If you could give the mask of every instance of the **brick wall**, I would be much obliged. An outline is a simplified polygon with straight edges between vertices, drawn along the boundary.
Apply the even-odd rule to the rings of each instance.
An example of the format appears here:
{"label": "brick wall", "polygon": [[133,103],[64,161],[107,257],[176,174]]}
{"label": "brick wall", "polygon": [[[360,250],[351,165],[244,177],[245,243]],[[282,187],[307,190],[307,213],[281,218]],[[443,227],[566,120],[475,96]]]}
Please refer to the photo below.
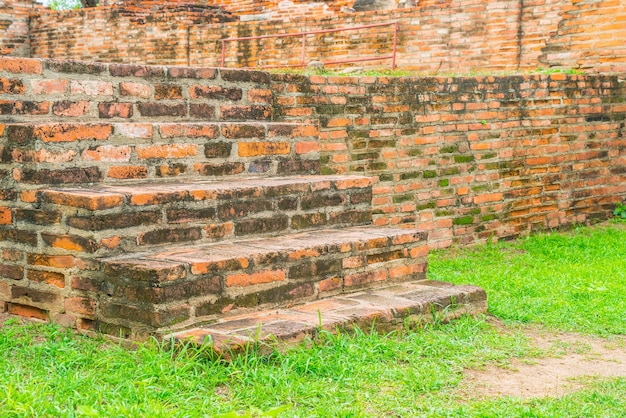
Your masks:
{"label": "brick wall", "polygon": [[29,21],[29,16],[34,6],[32,1],[24,0],[25,1],[15,0],[0,0],[0,56],[4,55],[13,56],[30,56]]}
{"label": "brick wall", "polygon": [[[74,58],[102,61],[174,65],[215,66],[220,64],[221,38],[296,32],[396,21],[400,24],[398,55],[398,64],[403,68],[432,72],[465,72],[471,70],[506,70],[537,67],[539,58],[546,43],[557,30],[563,15],[571,4],[565,0],[544,0],[527,5],[518,0],[453,0],[445,2],[420,2],[419,7],[367,12],[347,12],[340,2],[323,3],[309,2],[295,3],[293,8],[283,1],[276,5],[253,2],[251,8],[236,2],[237,8],[225,4],[225,9],[248,19],[262,19],[258,21],[229,21],[225,18],[218,24],[209,16],[189,22],[189,11],[174,3],[158,8],[148,2],[140,2],[143,6],[129,5],[119,8],[103,7],[59,13],[42,13],[32,19],[32,55],[39,57]],[[307,60],[360,58],[392,52],[392,36],[389,28],[307,37]],[[227,52],[227,66],[265,66],[291,64],[301,61],[298,40],[282,38],[229,44]],[[370,66],[390,65],[389,61],[366,64]],[[546,61],[540,65],[552,65]]]}
{"label": "brick wall", "polygon": [[626,197],[626,85],[622,76],[553,74],[499,77],[434,78],[336,77],[273,75],[276,116],[281,119],[319,119],[323,172],[378,174],[380,181],[374,188],[374,220],[377,225],[407,225],[430,231],[429,240],[433,245],[444,246],[495,237],[507,239],[538,229],[546,229],[607,218],[615,205]]}
{"label": "brick wall", "polygon": [[622,0],[591,0],[593,1],[577,2],[575,7],[568,9],[560,23],[556,34],[548,42],[547,46],[543,51],[543,55],[539,57],[540,62],[555,66],[583,69],[587,71],[617,71],[621,72],[626,71],[626,3]]}
{"label": "brick wall", "polygon": [[[316,30],[397,21],[399,25],[398,65],[404,68],[433,73],[511,70],[545,67],[583,68],[587,71],[623,71],[626,66],[626,24],[626,8],[621,0],[595,0],[580,2],[565,0],[541,0],[530,3],[519,0],[436,0],[420,1],[417,7],[350,13],[351,1],[233,1],[220,4],[212,0],[198,2],[172,1],[166,3],[146,0],[120,1],[117,5],[54,13],[39,6],[31,18],[29,38],[27,11],[32,3],[6,0],[0,6],[0,16],[7,15],[0,54],[113,62],[172,65],[220,66],[221,38]],[[392,36],[390,28],[307,37],[307,61],[370,57],[391,52]],[[282,38],[227,44],[227,67],[249,67],[300,63],[299,39]],[[361,64],[368,66],[389,66],[389,60]],[[411,2],[398,2],[398,8]]]}

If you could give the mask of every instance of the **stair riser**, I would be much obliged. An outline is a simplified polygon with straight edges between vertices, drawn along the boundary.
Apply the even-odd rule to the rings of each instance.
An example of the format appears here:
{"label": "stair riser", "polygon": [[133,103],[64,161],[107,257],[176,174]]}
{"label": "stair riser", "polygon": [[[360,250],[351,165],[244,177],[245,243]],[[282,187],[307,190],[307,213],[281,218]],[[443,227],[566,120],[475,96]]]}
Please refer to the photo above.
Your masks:
{"label": "stair riser", "polygon": [[[123,261],[106,264],[104,281],[98,284],[110,294],[99,301],[98,318],[133,329],[145,328],[154,331],[164,327],[180,327],[201,321],[212,320],[225,314],[264,307],[283,306],[336,294],[353,292],[359,289],[384,286],[394,282],[425,279],[428,251],[425,234],[413,234],[408,243],[406,236],[402,239],[375,238],[365,242],[334,244],[292,252],[270,251],[260,256],[213,263],[178,263],[147,259],[144,267],[129,266]],[[151,266],[162,261],[163,267],[155,270]]]}
{"label": "stair riser", "polygon": [[253,175],[263,176],[319,173],[318,127],[311,125],[251,123],[136,124],[96,123],[86,124],[2,124],[4,133],[0,140],[0,166],[6,165],[16,183],[25,188],[46,185],[87,184],[92,183],[115,184],[125,180],[178,178],[199,179]]}

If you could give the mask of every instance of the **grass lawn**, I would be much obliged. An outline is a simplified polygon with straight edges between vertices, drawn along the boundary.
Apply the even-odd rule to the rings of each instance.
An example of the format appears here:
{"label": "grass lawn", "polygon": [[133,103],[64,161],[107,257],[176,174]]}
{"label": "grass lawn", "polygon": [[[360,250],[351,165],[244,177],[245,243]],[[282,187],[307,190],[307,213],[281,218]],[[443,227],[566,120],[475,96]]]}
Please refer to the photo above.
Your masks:
{"label": "grass lawn", "polygon": [[11,319],[0,331],[0,416],[5,417],[57,416],[154,417],[238,416],[233,411],[259,416],[302,417],[318,416],[335,417],[414,417],[506,417],[624,417],[626,409],[626,378],[590,379],[582,390],[557,398],[473,397],[462,391],[464,369],[508,364],[514,359],[532,360],[548,354],[535,349],[524,332],[525,324],[542,324],[550,331],[571,331],[604,338],[622,338],[626,330],[626,224],[617,222],[606,227],[584,228],[564,234],[535,235],[516,242],[434,252],[430,259],[429,278],[483,286],[489,295],[490,313],[505,322],[504,330],[486,317],[464,318],[447,325],[436,324],[386,335],[364,330],[351,335],[322,334],[318,341],[266,356],[250,353],[229,364],[209,359],[207,353],[191,348],[176,349],[152,343],[128,350],[110,342],[77,336],[52,325],[21,324]]}

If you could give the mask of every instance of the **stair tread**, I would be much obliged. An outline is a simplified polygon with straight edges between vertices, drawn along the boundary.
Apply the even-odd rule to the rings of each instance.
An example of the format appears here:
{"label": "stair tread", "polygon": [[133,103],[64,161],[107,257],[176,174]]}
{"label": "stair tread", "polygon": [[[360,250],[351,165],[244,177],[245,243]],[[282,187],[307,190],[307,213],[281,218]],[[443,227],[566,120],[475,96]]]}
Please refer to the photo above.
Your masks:
{"label": "stair tread", "polygon": [[386,287],[328,297],[282,309],[273,308],[220,318],[216,322],[169,334],[168,337],[181,341],[186,341],[199,345],[210,343],[215,351],[227,355],[248,344],[263,342],[273,344],[279,341],[299,341],[304,335],[314,336],[320,328],[332,331],[353,326],[374,326],[378,329],[387,330],[391,327],[406,323],[407,316],[432,318],[433,310],[441,320],[449,320],[469,313],[474,314],[487,311],[486,293],[479,287],[468,285],[453,285],[448,283],[424,280],[416,282],[406,282]]}
{"label": "stair tread", "polygon": [[221,193],[244,193],[249,194],[251,190],[259,190],[270,191],[285,186],[312,186],[316,188],[324,188],[324,183],[333,184],[338,190],[357,187],[361,188],[368,187],[377,181],[375,177],[352,175],[304,175],[300,176],[276,177],[251,177],[223,180],[190,180],[157,182],[152,180],[114,185],[93,185],[85,187],[71,187],[67,188],[59,187],[42,189],[42,195],[45,200],[52,203],[88,209],[104,209],[122,205],[124,196],[136,204],[142,201],[141,195],[156,195],[189,196],[195,200],[200,200],[217,196]]}
{"label": "stair tread", "polygon": [[118,263],[129,264],[137,263],[150,269],[150,264],[145,261],[156,261],[160,267],[164,263],[197,265],[207,263],[213,263],[235,259],[248,258],[270,254],[276,252],[285,252],[294,253],[303,250],[331,245],[370,241],[378,239],[397,239],[401,241],[404,237],[414,236],[417,232],[413,229],[381,227],[368,225],[364,226],[317,230],[272,237],[262,237],[238,239],[213,243],[178,246],[171,246],[153,251],[130,254],[106,258],[101,261],[110,264]]}

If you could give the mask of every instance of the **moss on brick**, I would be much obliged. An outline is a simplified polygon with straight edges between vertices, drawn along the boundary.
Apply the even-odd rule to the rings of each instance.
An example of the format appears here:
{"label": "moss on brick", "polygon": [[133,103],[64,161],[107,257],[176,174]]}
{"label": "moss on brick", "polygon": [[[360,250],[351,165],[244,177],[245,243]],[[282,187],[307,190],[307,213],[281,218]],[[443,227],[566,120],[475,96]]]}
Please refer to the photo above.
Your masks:
{"label": "moss on brick", "polygon": [[455,154],[454,159],[456,163],[461,163],[474,161],[474,156],[472,155],[456,155]]}
{"label": "moss on brick", "polygon": [[433,170],[425,170],[423,173],[423,177],[426,178],[433,178],[437,176],[437,172]]}
{"label": "moss on brick", "polygon": [[453,153],[458,151],[458,146],[456,145],[452,145],[454,146],[448,146],[440,148],[439,152],[442,153]]}
{"label": "moss on brick", "polygon": [[429,209],[433,209],[436,207],[436,203],[435,201],[431,201],[429,202],[421,205],[417,205],[416,209],[419,210]]}
{"label": "moss on brick", "polygon": [[469,214],[474,215],[476,215],[480,213],[481,212],[480,208],[474,208],[470,210]]}
{"label": "moss on brick", "polygon": [[440,187],[447,187],[449,184],[449,179],[441,179],[438,184],[439,184]]}
{"label": "moss on brick", "polygon": [[421,174],[419,171],[414,172],[402,173],[400,177],[401,180],[405,180],[419,178]]}
{"label": "moss on brick", "polygon": [[453,225],[465,225],[472,224],[474,220],[473,216],[463,216],[465,217],[455,218],[453,221]]}
{"label": "moss on brick", "polygon": [[403,195],[399,195],[393,196],[393,202],[396,203],[401,203],[414,200],[414,195],[412,194],[405,194]]}

